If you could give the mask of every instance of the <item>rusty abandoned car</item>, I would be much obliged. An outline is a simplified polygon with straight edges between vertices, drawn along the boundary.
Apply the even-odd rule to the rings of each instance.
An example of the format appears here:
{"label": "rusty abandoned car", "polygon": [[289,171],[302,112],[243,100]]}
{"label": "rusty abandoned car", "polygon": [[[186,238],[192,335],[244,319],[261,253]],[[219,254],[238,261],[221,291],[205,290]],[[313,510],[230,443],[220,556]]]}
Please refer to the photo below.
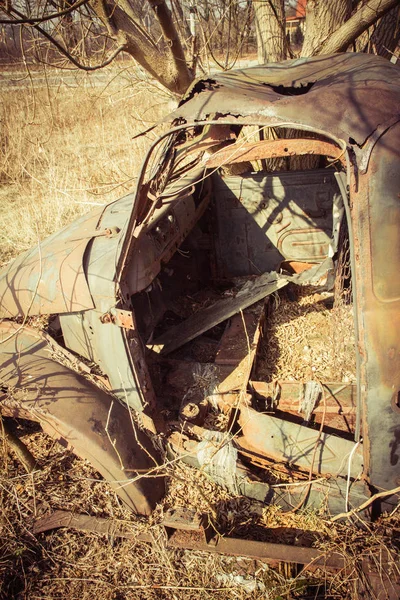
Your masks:
{"label": "rusty abandoned car", "polygon": [[[45,432],[91,462],[133,511],[148,515],[165,492],[163,461],[180,459],[200,468],[230,491],[290,510],[301,503],[333,515],[360,505],[376,493],[400,486],[400,173],[399,168],[400,84],[398,67],[379,57],[349,53],[280,63],[217,74],[194,82],[167,121],[172,125],[151,145],[139,175],[135,192],[109,205],[98,207],[7,265],[0,273],[2,415],[39,421]],[[322,379],[311,365],[308,373],[286,379],[272,369],[268,323],[286,305],[297,304],[306,291],[330,314],[340,302],[351,316],[344,341],[352,336],[353,375]],[[26,320],[34,315],[49,315],[47,331],[34,329]],[[396,493],[382,497],[380,510],[396,505],[400,498]],[[331,329],[317,331],[327,349],[331,343]],[[84,366],[81,374],[67,366],[68,358]],[[85,369],[94,371],[90,379],[85,376]],[[297,344],[289,335],[286,345]]]}

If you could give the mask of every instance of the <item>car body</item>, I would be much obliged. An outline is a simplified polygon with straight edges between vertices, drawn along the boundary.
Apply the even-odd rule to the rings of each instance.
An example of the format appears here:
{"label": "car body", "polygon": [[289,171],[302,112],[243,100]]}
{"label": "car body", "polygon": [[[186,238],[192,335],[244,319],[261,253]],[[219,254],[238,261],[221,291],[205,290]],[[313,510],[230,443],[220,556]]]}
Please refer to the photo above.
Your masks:
{"label": "car body", "polygon": [[[349,53],[290,61],[224,73],[195,81],[168,120],[172,126],[150,146],[134,193],[91,212],[21,256],[0,272],[0,301],[3,398],[0,405],[4,415],[32,417],[80,456],[88,457],[134,511],[147,515],[164,493],[163,452],[200,467],[232,491],[291,509],[301,501],[336,513],[360,504],[376,492],[400,486],[400,280],[397,273],[400,254],[399,148],[400,84],[398,67],[376,56]],[[346,223],[348,237],[356,340],[357,384],[314,381],[313,422],[298,417],[293,382],[280,382],[275,391],[253,377],[266,299],[283,287],[309,284],[320,290],[332,289]],[[108,389],[97,386],[53,358],[58,345],[100,369]],[[271,486],[261,472],[275,463],[298,471],[304,484],[291,489]],[[59,316],[50,336],[26,327],[26,317],[34,315]],[[226,416],[226,429],[216,432],[206,428],[206,415],[211,409]],[[182,301],[207,288],[214,292],[188,315]],[[195,359],[192,346],[198,340],[213,347],[212,359]],[[385,507],[397,502],[398,496],[387,494]]]}

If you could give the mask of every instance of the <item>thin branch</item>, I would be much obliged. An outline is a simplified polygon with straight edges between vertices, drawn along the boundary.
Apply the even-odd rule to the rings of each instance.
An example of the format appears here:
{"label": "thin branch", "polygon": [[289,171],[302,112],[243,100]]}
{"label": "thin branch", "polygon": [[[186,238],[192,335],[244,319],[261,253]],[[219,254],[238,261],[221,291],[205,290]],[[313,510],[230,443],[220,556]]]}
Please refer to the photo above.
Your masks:
{"label": "thin branch", "polygon": [[[43,28],[36,24],[32,25],[36,30],[40,33],[54,45],[59,51],[63,55],[78,68],[85,71],[94,71],[102,68],[108,65],[115,59],[118,54],[126,49],[126,45],[124,44],[119,46],[105,61],[98,65],[92,66],[83,65],[76,60],[54,37],[46,32]],[[10,10],[19,16],[24,16],[14,8],[10,9]]]}
{"label": "thin branch", "polygon": [[[64,10],[59,12],[53,13],[49,15],[40,17],[36,17],[32,18],[24,17],[19,19],[11,20],[6,20],[0,19],[0,24],[11,25],[15,25],[28,24],[33,25],[44,22],[64,16],[68,14],[78,8],[84,4],[85,4],[90,0],[79,0],[75,4]],[[9,14],[8,10],[15,10],[11,7],[7,10],[1,7],[0,6],[0,10]]]}
{"label": "thin branch", "polygon": [[184,51],[179,37],[172,19],[170,11],[165,1],[166,0],[148,0],[149,3],[160,25],[164,39],[168,44],[171,54],[178,76],[181,81],[182,87],[188,87],[192,80],[193,79],[188,68]]}
{"label": "thin branch", "polygon": [[375,501],[375,500],[400,493],[400,486],[389,490],[383,491],[376,494],[372,496],[366,501],[359,506],[350,511],[338,514],[333,517],[330,521],[333,522],[338,520],[342,518],[346,518],[351,516],[358,512],[362,511]]}
{"label": "thin branch", "polygon": [[31,473],[35,470],[36,464],[36,460],[26,446],[12,431],[6,422],[0,417],[0,429],[3,436],[6,441],[11,449],[23,465],[27,473]]}

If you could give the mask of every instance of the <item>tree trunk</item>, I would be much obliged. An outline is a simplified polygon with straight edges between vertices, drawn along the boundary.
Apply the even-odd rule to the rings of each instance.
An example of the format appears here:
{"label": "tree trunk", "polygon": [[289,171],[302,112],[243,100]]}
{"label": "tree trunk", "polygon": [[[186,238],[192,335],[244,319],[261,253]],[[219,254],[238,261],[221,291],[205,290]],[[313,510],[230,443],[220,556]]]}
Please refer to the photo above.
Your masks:
{"label": "tree trunk", "polygon": [[350,19],[330,35],[329,38],[314,50],[313,54],[331,54],[337,52],[345,51],[351,43],[374,23],[399,4],[399,0],[368,0]]}
{"label": "tree trunk", "polygon": [[400,7],[395,7],[382,18],[372,27],[363,33],[356,41],[355,50],[359,52],[367,52],[376,54],[384,57],[390,59],[396,48],[400,40]]}
{"label": "tree trunk", "polygon": [[312,56],[318,47],[328,39],[330,35],[346,22],[351,14],[352,4],[352,0],[308,0],[306,8],[306,25],[305,36],[301,56]]}
{"label": "tree trunk", "polygon": [[284,0],[255,0],[253,3],[254,8],[258,53],[258,62],[261,64],[269,62],[278,62],[286,59],[288,52],[288,45],[285,32],[285,19]]}
{"label": "tree trunk", "polygon": [[161,27],[166,44],[165,50],[160,50],[136,18],[134,11],[127,0],[90,0],[90,6],[106,27],[110,36],[120,45],[124,47],[124,51],[130,54],[144,69],[164,86],[171,91],[179,94],[183,94],[193,79],[193,74],[188,70],[183,49],[171,17],[171,14],[164,0],[148,0],[156,15]]}

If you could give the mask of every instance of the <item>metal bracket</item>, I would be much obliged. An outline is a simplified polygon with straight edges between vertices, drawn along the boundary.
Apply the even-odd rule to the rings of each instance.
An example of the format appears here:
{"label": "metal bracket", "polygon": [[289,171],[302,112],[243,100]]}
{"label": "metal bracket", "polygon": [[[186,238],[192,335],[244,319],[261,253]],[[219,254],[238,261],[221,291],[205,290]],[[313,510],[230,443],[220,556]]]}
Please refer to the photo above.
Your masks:
{"label": "metal bracket", "polygon": [[[166,513],[162,523],[167,534],[166,548],[176,548],[242,557],[261,561],[275,568],[281,563],[292,563],[304,565],[304,571],[314,572],[317,568],[329,572],[339,572],[344,576],[353,572],[357,565],[365,576],[358,581],[362,590],[365,585],[372,588],[378,599],[398,600],[400,588],[398,578],[394,571],[394,558],[386,548],[380,551],[378,561],[370,555],[363,556],[357,561],[346,562],[346,555],[333,550],[324,551],[313,547],[266,542],[247,539],[215,536],[208,539],[205,523],[206,516],[189,509],[177,508]],[[135,524],[119,520],[97,517],[58,510],[50,514],[35,520],[33,527],[33,533],[37,534],[61,527],[67,527],[86,532],[94,532],[112,537],[120,537],[143,542],[153,542],[154,538],[150,531],[137,531]]]}
{"label": "metal bracket", "polygon": [[133,317],[133,313],[130,311],[121,309],[117,309],[115,315],[115,323],[120,327],[126,329],[134,330],[135,328]]}

